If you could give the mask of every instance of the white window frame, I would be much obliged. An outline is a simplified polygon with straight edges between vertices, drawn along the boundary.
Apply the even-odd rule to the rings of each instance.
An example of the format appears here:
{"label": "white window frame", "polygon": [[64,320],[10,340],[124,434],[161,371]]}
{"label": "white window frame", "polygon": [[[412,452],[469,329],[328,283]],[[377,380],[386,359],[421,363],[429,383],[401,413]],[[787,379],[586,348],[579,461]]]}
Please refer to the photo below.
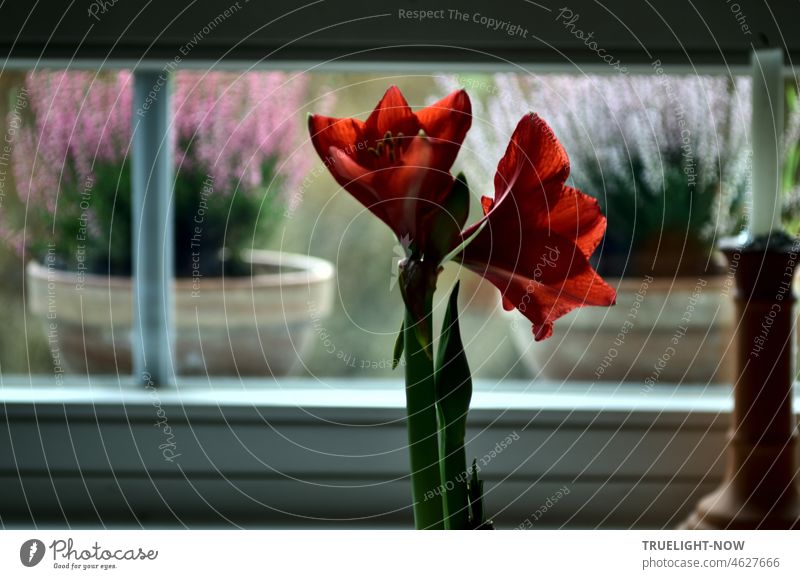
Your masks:
{"label": "white window frame", "polygon": [[[7,526],[96,524],[282,526],[412,526],[401,380],[352,382],[286,378],[265,381],[173,379],[163,367],[164,351],[157,343],[168,331],[170,318],[149,315],[167,312],[169,276],[140,277],[159,300],[142,300],[138,316],[153,323],[141,331],[149,365],[168,387],[146,390],[135,377],[96,377],[56,386],[35,375],[18,381],[0,375],[0,489],[0,524]],[[677,525],[696,502],[721,481],[731,400],[730,387],[662,384],[645,390],[638,384],[564,384],[505,380],[500,382],[478,382],[470,422],[468,453],[482,459],[510,433],[520,437],[486,464],[487,506],[499,526],[668,527]],[[288,61],[252,59],[262,48],[234,29],[228,41],[244,48],[225,61],[188,60],[182,66],[205,69],[324,68],[331,70],[441,70],[432,56],[425,63],[397,60],[398,49],[387,46],[370,60],[341,61],[335,49],[315,46],[316,53],[304,62],[304,46],[284,44],[279,36],[270,46],[292,56]],[[735,31],[715,35],[723,46],[686,46],[660,29],[647,42],[672,47],[671,73],[747,72],[746,47]],[[477,54],[476,61],[447,63],[447,70],[564,71],[563,64],[541,61],[541,53],[506,43],[475,27],[456,31],[452,44],[474,42],[507,58],[505,65]],[[129,68],[153,75],[164,67],[138,58],[99,60],[80,54],[76,60],[69,47],[43,59],[36,53],[7,60],[3,68]],[[541,20],[543,38],[563,47],[562,56],[585,72],[608,72],[606,67],[588,58],[579,40],[565,37],[559,26]],[[612,25],[590,17],[596,11],[649,11],[645,3],[574,1],[586,21],[611,30]],[[151,218],[164,221],[168,182],[161,173],[138,191],[152,187]],[[390,45],[395,29],[377,18],[361,38],[366,44],[338,43],[354,52],[385,37]],[[632,63],[631,72],[651,73],[650,64],[637,46],[620,46],[619,55]],[[148,271],[171,271],[153,243],[137,256]],[[716,11],[706,24],[715,27],[728,15],[726,3],[704,3],[703,10]],[[682,7],[660,0],[654,2],[669,21],[682,18]],[[186,29],[160,44],[156,35],[154,54],[174,54],[169,43],[185,37]],[[164,117],[152,119],[155,131],[141,142],[163,140]],[[173,442],[181,457],[169,462],[159,446]],[[753,20],[765,20],[751,0],[739,0]],[[352,10],[380,11],[375,2],[353,2]],[[530,5],[510,8],[519,19],[532,18]],[[550,508],[551,497],[565,486],[570,493]],[[464,1],[463,10],[488,10],[483,3]],[[800,54],[800,39],[790,38],[790,56]],[[297,38],[298,31],[287,23],[281,34]],[[780,13],[791,8],[776,4],[777,21],[789,22]],[[157,153],[146,166],[165,165]],[[170,427],[171,440],[160,423],[162,413]],[[395,61],[380,64],[382,55]]]}
{"label": "white window frame", "polygon": [[[362,381],[285,378],[264,381],[180,379],[174,389],[143,390],[134,384],[96,378],[89,385],[67,381],[61,386],[3,384],[0,394],[6,428],[0,429],[0,448],[11,449],[0,456],[0,508],[6,525],[51,524],[185,525],[382,527],[411,525],[402,384],[400,380]],[[647,389],[633,385],[478,381],[470,418],[468,452],[482,464],[489,509],[502,529],[521,526],[593,528],[674,527],[701,497],[722,481],[731,389],[721,386],[663,385]],[[559,508],[546,508],[547,500],[566,487],[568,494]],[[165,445],[181,456],[171,459],[158,448]],[[511,435],[512,442],[498,453],[496,445]]]}

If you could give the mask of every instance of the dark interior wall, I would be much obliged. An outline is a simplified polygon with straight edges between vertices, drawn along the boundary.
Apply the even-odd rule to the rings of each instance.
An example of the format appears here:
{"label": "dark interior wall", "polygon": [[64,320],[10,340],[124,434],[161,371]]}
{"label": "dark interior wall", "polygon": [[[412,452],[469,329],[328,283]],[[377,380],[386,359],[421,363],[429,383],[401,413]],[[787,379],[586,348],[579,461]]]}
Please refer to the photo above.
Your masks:
{"label": "dark interior wall", "polygon": [[317,62],[321,60],[490,63],[600,63],[610,55],[628,66],[648,66],[655,60],[678,65],[740,65],[747,62],[752,47],[785,46],[791,63],[800,55],[800,36],[783,37],[778,25],[798,21],[800,6],[797,2],[698,0],[608,0],[599,3],[592,0],[517,0],[489,3],[477,0],[447,1],[439,0],[392,2],[377,0],[323,0],[304,2],[241,0],[206,0],[166,2],[119,0],[77,0],[69,4],[53,0],[35,2],[9,2],[0,7],[0,47],[6,57],[37,59],[149,60],[161,63],[180,58],[182,64],[223,59],[253,62],[263,60]]}

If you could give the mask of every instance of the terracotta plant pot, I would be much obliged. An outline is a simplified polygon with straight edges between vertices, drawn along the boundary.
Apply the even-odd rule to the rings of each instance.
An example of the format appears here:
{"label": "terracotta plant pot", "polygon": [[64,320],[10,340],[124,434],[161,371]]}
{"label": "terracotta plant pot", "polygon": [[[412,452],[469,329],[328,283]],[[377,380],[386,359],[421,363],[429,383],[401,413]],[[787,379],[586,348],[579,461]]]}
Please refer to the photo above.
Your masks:
{"label": "terracotta plant pot", "polygon": [[511,318],[512,336],[527,367],[536,377],[555,380],[634,382],[646,389],[660,383],[695,383],[730,382],[732,378],[734,350],[732,343],[735,318],[732,297],[732,277],[716,275],[700,277],[605,279],[618,292],[617,305],[611,308],[580,308],[558,320],[554,336],[542,342],[534,343],[529,324],[517,313]]}
{"label": "terracotta plant pot", "polygon": [[[282,375],[290,372],[312,342],[314,319],[325,318],[332,309],[335,287],[333,265],[323,259],[272,251],[251,251],[244,257],[253,267],[253,276],[214,278],[179,278],[174,283],[175,327],[175,370],[178,375],[210,375],[251,376]],[[28,310],[42,321],[55,365],[60,363],[67,373],[126,374],[131,373],[132,283],[130,278],[92,275],[56,269],[52,265],[30,262],[27,268]]]}

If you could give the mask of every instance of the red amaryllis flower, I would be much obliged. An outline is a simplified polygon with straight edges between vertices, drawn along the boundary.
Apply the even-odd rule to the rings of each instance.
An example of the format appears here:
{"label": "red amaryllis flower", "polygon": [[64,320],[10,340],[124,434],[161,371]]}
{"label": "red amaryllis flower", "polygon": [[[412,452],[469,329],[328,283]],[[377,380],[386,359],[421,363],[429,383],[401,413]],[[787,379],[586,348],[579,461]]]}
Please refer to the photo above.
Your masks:
{"label": "red amaryllis flower", "polygon": [[471,104],[466,91],[456,91],[436,103],[416,112],[412,111],[399,89],[392,85],[365,122],[352,118],[333,118],[317,115],[309,116],[309,129],[314,147],[338,183],[391,228],[399,239],[408,239],[415,251],[422,255],[426,253],[429,237],[432,233],[430,223],[452,189],[454,180],[449,172],[471,123]]}
{"label": "red amaryllis flower", "polygon": [[505,309],[518,308],[532,323],[536,341],[551,337],[554,321],[575,308],[586,305],[609,306],[615,303],[615,291],[600,278],[587,261],[605,233],[606,221],[596,200],[565,184],[569,171],[569,161],[566,153],[548,125],[535,114],[529,114],[520,121],[498,166],[494,182],[495,198],[483,197],[484,218],[463,233],[467,239],[483,226],[461,255],[463,265],[483,276],[501,290]]}

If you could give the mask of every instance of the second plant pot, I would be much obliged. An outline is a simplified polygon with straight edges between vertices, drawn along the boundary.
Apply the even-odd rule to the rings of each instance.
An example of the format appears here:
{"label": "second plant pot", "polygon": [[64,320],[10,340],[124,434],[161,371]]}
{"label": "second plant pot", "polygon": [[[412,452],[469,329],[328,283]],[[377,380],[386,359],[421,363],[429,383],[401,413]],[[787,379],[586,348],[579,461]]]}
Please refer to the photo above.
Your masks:
{"label": "second plant pot", "polygon": [[579,308],[558,321],[559,335],[535,344],[528,324],[522,323],[518,314],[511,318],[512,337],[527,368],[537,377],[554,380],[633,382],[646,389],[660,383],[730,383],[732,377],[734,317],[732,280],[727,276],[663,278],[646,276],[641,278],[605,279],[618,292],[617,303],[613,308]]}

